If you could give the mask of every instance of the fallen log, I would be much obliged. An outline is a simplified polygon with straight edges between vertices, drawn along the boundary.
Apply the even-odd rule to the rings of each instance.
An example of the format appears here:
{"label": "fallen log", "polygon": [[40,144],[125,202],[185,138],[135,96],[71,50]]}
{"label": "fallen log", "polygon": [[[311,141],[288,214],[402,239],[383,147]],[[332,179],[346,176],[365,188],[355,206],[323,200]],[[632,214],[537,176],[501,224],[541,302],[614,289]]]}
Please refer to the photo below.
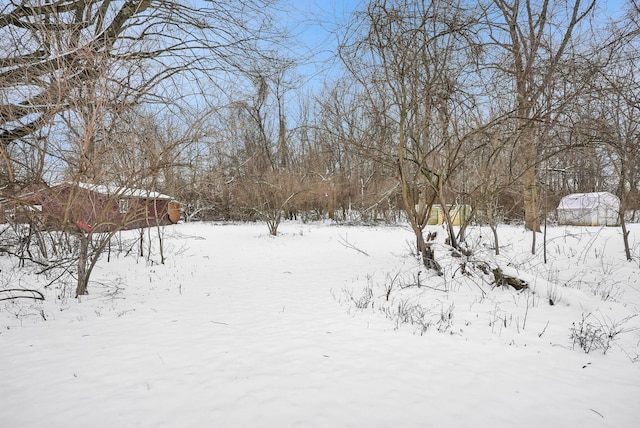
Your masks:
{"label": "fallen log", "polygon": [[494,283],[498,286],[510,286],[519,291],[523,289],[528,288],[527,282],[518,278],[503,273],[502,269],[498,267],[492,270],[494,278]]}

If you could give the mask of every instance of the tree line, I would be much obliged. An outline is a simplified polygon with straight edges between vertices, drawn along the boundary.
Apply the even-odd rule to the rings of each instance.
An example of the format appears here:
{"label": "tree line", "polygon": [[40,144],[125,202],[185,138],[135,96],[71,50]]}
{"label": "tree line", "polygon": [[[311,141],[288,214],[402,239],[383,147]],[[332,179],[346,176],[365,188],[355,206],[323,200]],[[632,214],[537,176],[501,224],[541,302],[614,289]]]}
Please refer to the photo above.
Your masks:
{"label": "tree line", "polygon": [[[532,233],[532,251],[536,246],[536,233],[564,194],[610,190],[622,199],[621,220],[624,229],[625,212],[640,210],[639,60],[640,3],[627,0],[619,14],[608,16],[601,0],[371,0],[361,3],[345,26],[335,30],[337,67],[312,89],[299,69],[313,58],[302,55],[288,22],[297,16],[289,4],[272,0],[205,1],[137,0],[36,0],[5,2],[0,9],[0,198],[17,202],[28,191],[62,181],[152,189],[171,195],[182,203],[186,220],[263,220],[275,236],[281,217],[363,222],[408,220],[416,236],[416,247],[427,266],[434,261],[431,247],[423,233],[434,206],[471,205],[475,219],[496,228],[504,220],[522,221]],[[464,240],[464,226],[454,231],[448,218],[448,242],[455,247]]]}

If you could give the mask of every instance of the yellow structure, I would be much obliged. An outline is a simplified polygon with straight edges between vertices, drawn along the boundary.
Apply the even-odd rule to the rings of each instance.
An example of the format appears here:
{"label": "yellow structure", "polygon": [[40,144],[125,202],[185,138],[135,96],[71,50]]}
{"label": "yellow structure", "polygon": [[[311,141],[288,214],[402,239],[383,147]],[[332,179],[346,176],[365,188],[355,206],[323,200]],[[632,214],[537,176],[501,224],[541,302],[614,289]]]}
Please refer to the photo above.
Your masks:
{"label": "yellow structure", "polygon": [[[460,226],[460,224],[468,219],[471,212],[471,205],[447,205],[448,212],[451,218],[452,225],[456,226]],[[430,216],[428,220],[428,225],[438,225],[443,224],[445,220],[443,211],[441,205],[437,204],[434,204],[431,209]]]}

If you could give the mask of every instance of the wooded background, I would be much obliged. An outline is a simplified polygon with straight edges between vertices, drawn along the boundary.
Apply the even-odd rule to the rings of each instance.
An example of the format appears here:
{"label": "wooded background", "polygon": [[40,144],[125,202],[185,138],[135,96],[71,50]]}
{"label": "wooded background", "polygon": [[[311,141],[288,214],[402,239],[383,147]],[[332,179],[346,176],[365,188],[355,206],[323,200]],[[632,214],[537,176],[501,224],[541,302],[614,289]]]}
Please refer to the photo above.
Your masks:
{"label": "wooded background", "polygon": [[[418,249],[426,251],[422,232],[432,205],[469,204],[480,221],[494,226],[503,221],[521,221],[535,232],[563,195],[576,192],[610,191],[620,197],[624,211],[638,220],[640,168],[640,3],[628,0],[620,14],[609,17],[601,0],[372,0],[360,3],[346,24],[335,30],[336,49],[331,73],[317,72],[312,86],[300,67],[314,61],[314,51],[302,55],[293,21],[315,18],[298,14],[292,3],[267,0],[207,1],[133,0],[35,0],[2,2],[0,12],[0,199],[15,200],[27,191],[65,181],[149,189],[167,194],[182,202],[186,220],[264,220],[275,235],[281,217],[366,222],[408,220],[418,238]],[[461,237],[450,232],[452,246]]]}

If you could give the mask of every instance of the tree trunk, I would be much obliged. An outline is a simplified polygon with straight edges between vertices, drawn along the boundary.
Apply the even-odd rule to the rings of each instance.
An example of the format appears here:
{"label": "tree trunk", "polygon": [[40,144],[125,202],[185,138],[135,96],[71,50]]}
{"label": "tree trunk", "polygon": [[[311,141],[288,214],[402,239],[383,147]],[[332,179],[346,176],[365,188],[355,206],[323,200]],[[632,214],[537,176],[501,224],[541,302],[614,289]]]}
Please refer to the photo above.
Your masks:
{"label": "tree trunk", "polygon": [[139,250],[139,255],[141,258],[144,257],[144,228],[141,228],[140,231]]}
{"label": "tree trunk", "polygon": [[438,200],[439,200],[443,215],[446,226],[447,232],[449,239],[449,243],[451,247],[458,249],[457,237],[453,228],[452,219],[449,209],[446,204],[444,198],[442,197],[443,191],[442,189],[439,189],[439,195]]}
{"label": "tree trunk", "polygon": [[86,295],[88,286],[89,272],[87,268],[88,262],[89,236],[83,233],[80,233],[79,236],[80,245],[78,258],[77,271],[77,279],[76,298],[82,295]]}
{"label": "tree trunk", "polygon": [[539,196],[536,172],[534,165],[529,166],[527,171],[524,175],[524,185],[523,198],[525,213],[525,228],[534,232],[540,232],[540,225],[538,209],[539,205]]}
{"label": "tree trunk", "polygon": [[620,200],[619,211],[619,219],[622,231],[625,254],[627,261],[632,261],[632,257],[629,245],[628,237],[629,233],[626,226],[625,214],[627,203],[627,193],[625,188],[625,184],[627,181],[627,176],[626,159],[622,156],[619,174],[618,195]]}
{"label": "tree trunk", "polygon": [[493,206],[489,206],[487,210],[487,219],[494,238],[494,247],[495,255],[500,255],[499,237],[497,229],[498,225],[496,224],[498,223],[495,215]]}
{"label": "tree trunk", "polygon": [[620,218],[621,226],[623,234],[623,240],[624,244],[625,254],[627,261],[632,261],[632,257],[630,249],[628,237],[629,235],[629,231],[627,230],[626,223],[624,218],[624,214],[622,211],[620,214]]}

